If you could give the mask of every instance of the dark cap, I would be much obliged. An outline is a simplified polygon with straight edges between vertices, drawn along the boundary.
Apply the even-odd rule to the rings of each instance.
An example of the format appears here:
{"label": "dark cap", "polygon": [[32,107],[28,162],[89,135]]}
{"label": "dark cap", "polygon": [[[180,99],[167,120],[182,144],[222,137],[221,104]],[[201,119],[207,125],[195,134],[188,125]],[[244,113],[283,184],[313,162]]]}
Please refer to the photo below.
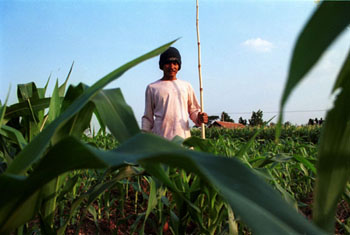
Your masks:
{"label": "dark cap", "polygon": [[179,52],[176,48],[172,47],[169,47],[167,50],[160,55],[159,65],[160,69],[163,69],[164,64],[166,64],[170,62],[177,62],[179,66],[179,71],[181,68],[181,56]]}

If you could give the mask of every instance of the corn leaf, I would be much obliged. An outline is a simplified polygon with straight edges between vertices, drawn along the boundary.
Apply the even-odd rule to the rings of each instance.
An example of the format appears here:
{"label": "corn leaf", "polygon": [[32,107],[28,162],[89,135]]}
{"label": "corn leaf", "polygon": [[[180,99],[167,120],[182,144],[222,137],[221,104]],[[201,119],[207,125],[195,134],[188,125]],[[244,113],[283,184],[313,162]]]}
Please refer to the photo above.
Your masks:
{"label": "corn leaf", "polygon": [[313,217],[316,224],[328,232],[332,233],[334,228],[336,208],[337,210],[337,204],[344,191],[350,175],[350,110],[349,106],[350,94],[350,51],[338,77],[336,87],[341,89],[340,92],[336,98],[333,108],[327,113],[325,125],[321,136],[319,150],[319,160],[317,165],[318,173],[316,181],[314,208]]}
{"label": "corn leaf", "polygon": [[[52,143],[56,143],[68,135],[72,135],[78,137],[80,137],[85,130],[89,127],[91,120],[92,114],[95,108],[92,102],[89,102],[77,113],[72,117],[56,132],[52,138]],[[78,97],[84,93],[84,91],[89,87],[81,83],[77,86],[70,86],[64,99],[62,105],[61,112],[64,112]]]}
{"label": "corn leaf", "polygon": [[150,185],[150,189],[148,201],[147,207],[146,211],[145,216],[141,230],[141,234],[144,234],[144,228],[148,217],[152,211],[156,206],[158,201],[157,200],[157,191],[156,182],[151,178],[149,178]]}
{"label": "corn leaf", "polygon": [[39,99],[39,93],[36,86],[34,82],[30,82],[30,83],[23,84],[19,84],[17,87],[17,95],[19,102],[25,101],[29,99],[30,99],[34,100]]}
{"label": "corn leaf", "polygon": [[59,95],[60,97],[64,97],[65,92],[67,83],[71,74],[73,68],[74,62],[75,61],[73,61],[67,76],[64,83],[59,87]]}
{"label": "corn leaf", "polygon": [[61,105],[61,101],[59,97],[58,82],[57,80],[55,86],[53,93],[51,97],[49,108],[48,119],[49,123],[56,119],[59,116],[60,112]]}
{"label": "corn leaf", "polygon": [[8,93],[5,100],[4,104],[2,106],[1,99],[0,102],[0,125],[1,127],[4,121],[4,117],[6,112],[7,106],[6,106],[8,101],[9,93],[8,91]]}
{"label": "corn leaf", "polygon": [[21,132],[16,129],[6,125],[2,125],[0,130],[0,134],[8,138],[17,143],[17,144],[20,148],[21,149],[25,149],[23,148],[27,145],[27,141],[24,138]]}
{"label": "corn leaf", "polygon": [[[252,228],[256,234],[324,234],[290,207],[275,190],[236,159],[216,156],[204,153],[188,150],[159,137],[147,134],[138,134],[113,151],[105,152],[84,144],[72,137],[67,137],[52,148],[42,160],[29,177],[20,177],[6,174],[0,175],[0,187],[6,187],[6,192],[0,195],[0,213],[6,209],[6,216],[1,216],[0,227],[0,232],[12,231],[16,226],[10,227],[7,219],[16,214],[22,203],[27,198],[43,185],[58,175],[75,169],[94,168],[106,168],[115,169],[138,162],[142,164],[154,164],[161,163],[182,168],[189,172],[197,173],[202,179],[214,186],[230,205],[235,213],[240,216],[245,223]],[[9,202],[12,207],[8,208]]]}
{"label": "corn leaf", "polygon": [[336,38],[350,23],[350,5],[348,1],[323,1],[319,7],[312,16],[298,37],[293,53],[288,75],[288,79],[282,96],[281,105],[283,107],[288,97],[294,88],[318,61],[326,50]]}
{"label": "corn leaf", "polygon": [[[347,103],[350,99],[349,76],[349,55],[338,78],[334,86],[333,91],[341,86],[342,89],[335,102],[334,108],[328,112],[321,138],[319,149],[319,156],[317,168],[317,176],[315,194],[315,203],[313,217],[316,224],[328,232],[333,232],[334,226],[334,219],[337,202],[344,190],[347,181],[349,177],[350,147],[350,110]],[[282,96],[279,121],[279,126],[276,133],[277,138],[280,134],[280,128],[282,120],[282,114],[284,106],[288,98],[292,91],[296,86],[317,62],[326,50],[336,38],[350,23],[350,5],[348,1],[324,1],[314,13],[304,28],[299,36],[294,49],[289,71],[286,85]]]}
{"label": "corn leaf", "polygon": [[113,71],[98,81],[92,86],[87,89],[79,98],[75,100],[73,104],[68,107],[60,116],[51,123],[35,138],[27,145],[25,149],[18,154],[12,163],[8,168],[6,172],[13,174],[24,174],[27,169],[35,162],[40,159],[48,146],[52,137],[58,129],[62,127],[65,123],[85,106],[93,96],[105,86],[119,77],[128,70],[138,64],[148,59],[158,55],[167,49],[174,41],[173,41],[143,55]]}
{"label": "corn leaf", "polygon": [[[22,116],[26,116],[31,115],[31,111],[26,100],[23,102],[17,103],[10,106],[6,109],[5,117],[4,118],[8,120],[9,119],[10,119]],[[51,98],[43,98],[31,102],[31,106],[34,112],[37,112],[44,109],[49,107],[50,101]]]}
{"label": "corn leaf", "polygon": [[[288,98],[292,91],[302,79],[318,61],[326,50],[336,38],[350,23],[350,5],[348,1],[323,1],[321,4],[311,17],[303,29],[298,38],[294,48],[289,69],[287,82],[284,89],[280,104],[279,127],[283,118],[283,109]],[[277,131],[277,137],[280,133],[280,126]]]}
{"label": "corn leaf", "polygon": [[98,112],[99,116],[107,126],[108,128],[118,141],[122,142],[128,139],[136,134],[140,132],[136,119],[130,106],[125,102],[124,98],[120,89],[103,90],[97,93],[97,95],[91,100],[95,105]]}

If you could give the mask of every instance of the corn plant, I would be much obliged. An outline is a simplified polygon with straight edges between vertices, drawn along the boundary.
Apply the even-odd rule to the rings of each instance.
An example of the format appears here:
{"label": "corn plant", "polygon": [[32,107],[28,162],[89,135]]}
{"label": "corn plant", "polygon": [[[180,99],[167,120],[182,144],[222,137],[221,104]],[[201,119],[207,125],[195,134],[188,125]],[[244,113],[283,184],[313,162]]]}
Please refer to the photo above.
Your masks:
{"label": "corn plant", "polygon": [[[315,192],[315,200],[313,217],[316,224],[327,232],[332,232],[334,225],[335,210],[338,202],[342,194],[349,179],[350,145],[350,110],[347,104],[350,94],[350,51],[349,51],[335,82],[332,93],[339,89],[340,91],[334,103],[334,107],[327,112],[326,121],[321,137],[319,148],[319,153],[317,167],[317,176]],[[282,117],[282,111],[291,92],[318,60],[335,39],[350,23],[350,3],[347,1],[340,2],[334,1],[324,1],[319,7],[301,32],[294,49],[289,71],[286,85],[281,100],[281,105],[280,124]],[[322,28],[318,27],[322,24]]]}
{"label": "corn plant", "polygon": [[[29,139],[25,142],[22,134],[8,124],[10,120],[6,114],[6,102],[0,109],[2,155],[6,164],[5,171],[0,176],[0,187],[7,190],[0,194],[0,232],[7,235],[19,227],[38,215],[42,222],[41,230],[47,233],[57,232],[62,235],[76,208],[84,203],[86,211],[98,215],[89,205],[108,189],[116,186],[121,179],[139,173],[131,169],[136,166],[141,167],[170,190],[181,207],[174,218],[172,228],[176,227],[176,215],[179,220],[186,219],[186,213],[190,211],[194,214],[212,213],[209,218],[214,220],[206,222],[209,233],[221,228],[212,225],[218,215],[210,206],[202,211],[190,200],[192,195],[178,189],[187,185],[187,174],[194,174],[198,182],[202,182],[206,197],[219,211],[224,207],[217,198],[222,198],[227,205],[227,215],[231,223],[235,214],[256,234],[324,234],[333,230],[335,204],[344,190],[348,178],[349,140],[349,110],[345,108],[350,94],[349,79],[349,55],[336,82],[335,88],[342,88],[334,107],[328,114],[320,142],[316,188],[314,219],[318,227],[311,223],[294,209],[274,188],[269,185],[259,172],[246,166],[254,164],[245,156],[247,148],[253,144],[253,138],[238,153],[238,158],[230,158],[192,150],[175,143],[150,134],[141,133],[131,109],[126,103],[120,89],[102,90],[106,85],[118,78],[129,69],[141,62],[165,51],[174,42],[170,42],[120,67],[96,82],[91,88],[82,84],[70,87],[61,103],[58,83],[50,100],[38,97],[33,98],[38,106],[31,104],[26,110],[32,117],[29,122],[40,123],[41,119],[37,119],[34,112],[43,112],[41,104],[49,105],[48,121],[43,128],[28,134]],[[325,49],[350,22],[350,5],[346,2],[323,2],[313,15],[299,37],[295,47],[286,88],[282,98],[281,109],[295,86],[315,63]],[[60,228],[51,221],[57,211],[56,204],[63,192],[62,176],[85,169],[98,170],[102,173],[88,191],[79,195],[71,206],[69,217]],[[80,140],[83,131],[88,127],[92,113],[96,114],[102,125],[107,127],[120,144],[111,151],[101,150]],[[185,171],[178,185],[170,179],[166,171],[167,166]],[[149,198],[149,208],[142,218],[146,220],[155,203],[157,197],[152,193]],[[116,175],[111,180],[103,181],[114,172]],[[335,179],[339,181],[339,185],[331,185],[330,181]],[[174,234],[181,233],[180,229],[173,229]],[[8,151],[10,144],[15,151]],[[312,35],[319,35],[316,41]],[[187,211],[182,209],[182,205],[187,207]],[[152,192],[156,189],[153,185]]]}

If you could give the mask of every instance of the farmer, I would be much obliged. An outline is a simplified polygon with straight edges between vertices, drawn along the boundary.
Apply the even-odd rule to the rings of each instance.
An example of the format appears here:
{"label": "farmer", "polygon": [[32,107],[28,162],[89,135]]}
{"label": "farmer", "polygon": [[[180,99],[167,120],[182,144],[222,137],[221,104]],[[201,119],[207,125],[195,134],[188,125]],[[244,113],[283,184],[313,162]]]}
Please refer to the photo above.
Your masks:
{"label": "farmer", "polygon": [[175,47],[171,47],[160,55],[159,66],[162,71],[163,69],[163,77],[147,86],[145,97],[145,110],[144,115],[142,118],[142,131],[151,132],[170,140],[177,136],[184,138],[190,137],[189,118],[198,126],[209,121],[206,113],[201,113],[200,108],[193,89],[190,83],[177,79],[176,75],[181,68],[181,57],[179,52]]}

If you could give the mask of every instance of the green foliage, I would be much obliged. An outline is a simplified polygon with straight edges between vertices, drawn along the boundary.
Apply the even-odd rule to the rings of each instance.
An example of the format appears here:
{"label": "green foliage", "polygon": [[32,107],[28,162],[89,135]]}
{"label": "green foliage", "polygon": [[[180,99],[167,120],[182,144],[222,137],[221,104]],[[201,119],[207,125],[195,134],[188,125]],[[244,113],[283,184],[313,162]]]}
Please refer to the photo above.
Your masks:
{"label": "green foliage", "polygon": [[[281,131],[280,138],[281,140],[290,139],[297,142],[301,141],[305,142],[309,142],[314,144],[318,144],[319,140],[320,134],[323,128],[322,126],[297,126],[292,125],[288,126],[281,127]],[[229,139],[239,139],[243,141],[249,141],[259,129],[259,127],[250,127],[248,126],[244,128],[234,129],[214,128],[216,127],[208,128],[206,131],[206,138],[211,139],[217,139],[221,137]],[[275,141],[276,126],[270,126],[268,127],[264,127],[258,134],[257,139],[262,139],[270,141]],[[192,129],[190,133],[194,136],[200,137],[200,130],[196,129]]]}
{"label": "green foliage", "polygon": [[[307,231],[311,233],[321,232],[297,213],[263,180],[235,159],[192,151],[153,135],[139,134],[130,130],[138,130],[136,124],[133,120],[133,113],[129,111],[119,90],[99,90],[116,76],[121,74],[132,65],[155,54],[152,52],[146,55],[100,80],[93,87],[78,89],[73,87],[69,89],[62,103],[62,112],[14,157],[13,161],[8,163],[8,169],[0,177],[0,185],[8,190],[0,196],[0,228],[2,233],[8,233],[32,218],[40,212],[42,228],[47,230],[56,229],[63,232],[68,223],[62,223],[62,229],[55,227],[54,216],[57,210],[58,199],[62,199],[61,192],[67,192],[63,187],[67,173],[87,169],[99,169],[104,172],[97,181],[86,193],[79,196],[73,193],[75,201],[68,219],[73,218],[76,208],[84,202],[83,215],[88,212],[93,214],[96,221],[99,213],[91,207],[91,203],[95,200],[107,189],[114,186],[120,178],[116,177],[115,181],[103,182],[103,178],[112,172],[117,170],[119,174],[128,166],[139,165],[170,190],[177,205],[176,209],[170,207],[169,215],[173,215],[172,224],[177,233],[182,233],[190,218],[199,222],[202,232],[214,233],[217,229],[221,229],[222,223],[231,207],[253,231],[264,233],[299,233]],[[89,100],[99,97],[99,93],[106,97],[106,102],[111,104],[105,107],[101,104],[101,109],[97,109],[101,119],[108,127],[121,144],[116,148],[110,151],[102,151],[75,138],[78,133],[82,134],[83,128],[75,121],[82,111],[86,113],[82,117],[91,117],[92,111]],[[169,174],[161,164],[186,170],[179,179],[176,175],[177,169]],[[111,117],[102,113],[109,109],[114,109],[119,116],[118,122],[111,122]],[[192,182],[186,174],[191,172],[197,175]],[[169,44],[155,51],[160,54]],[[151,211],[155,204],[151,202],[147,215]],[[208,186],[198,188],[199,181]],[[76,91],[82,95],[71,95]],[[60,99],[50,99],[60,103]],[[259,194],[260,198],[255,198],[254,194]],[[232,184],[241,186],[231,188]],[[202,208],[208,204],[213,206]],[[141,216],[136,220],[141,222]],[[58,106],[51,106],[56,110]],[[126,141],[125,136],[130,136]],[[83,123],[89,123],[84,119]],[[227,200],[228,204],[222,203]],[[176,178],[171,178],[175,174]]]}
{"label": "green foliage", "polygon": [[[322,130],[318,148],[312,143],[302,142],[312,136],[308,134],[292,137],[294,133],[303,133],[296,127],[285,127],[286,137],[281,136],[281,121],[276,129],[279,142],[260,135],[272,135],[273,128],[267,129],[262,126],[241,138],[229,139],[230,133],[214,129],[210,135],[217,135],[211,140],[203,140],[193,137],[182,142],[178,140],[171,142],[153,135],[140,133],[132,111],[126,103],[119,89],[103,90],[106,85],[118,78],[126,71],[141,62],[165,51],[171,42],[118,68],[89,87],[83,84],[69,87],[63,98],[66,83],[61,86],[57,83],[51,99],[44,98],[46,87],[38,89],[34,83],[22,84],[18,86],[19,103],[9,107],[1,106],[0,158],[1,164],[0,187],[7,190],[0,193],[0,234],[9,234],[18,228],[18,234],[23,226],[29,234],[30,226],[24,226],[28,221],[39,217],[41,233],[57,232],[63,235],[69,223],[77,224],[76,231],[80,228],[84,218],[89,212],[98,230],[98,222],[104,215],[108,217],[113,189],[118,191],[121,205],[125,204],[125,198],[130,199],[130,189],[132,183],[135,218],[129,231],[142,233],[151,220],[155,229],[169,223],[171,232],[175,234],[187,233],[186,227],[192,223],[199,224],[189,233],[210,234],[238,230],[234,222],[239,222],[239,232],[250,230],[255,234],[325,234],[333,231],[336,205],[341,196],[348,193],[350,121],[347,106],[350,93],[349,65],[350,55],[344,64],[333,89],[341,88],[333,108],[328,114]],[[290,93],[317,61],[327,47],[350,22],[350,3],[329,1],[322,3],[310,19],[298,39],[293,55],[288,79],[281,103],[281,112]],[[103,127],[108,127],[115,139],[100,143],[81,136],[88,127],[94,112]],[[304,206],[305,194],[313,192],[316,183],[316,191],[313,217],[317,227],[295,210]],[[149,189],[147,194],[141,184],[142,179],[147,182]],[[254,119],[263,119],[259,109]],[[64,215],[65,205],[70,205],[68,215]],[[138,212],[138,204],[145,206],[143,211]],[[136,181],[124,180],[136,176]],[[141,198],[146,199],[143,204]]]}
{"label": "green foliage", "polygon": [[[349,146],[350,138],[350,130],[349,126],[350,120],[349,109],[346,103],[349,99],[350,89],[350,74],[349,70],[350,64],[350,57],[349,54],[346,58],[334,85],[333,91],[340,90],[333,107],[327,114],[323,132],[321,136],[317,169],[318,175],[315,193],[314,212],[313,217],[316,224],[328,232],[333,232],[334,220],[337,204],[342,194],[349,179],[350,150]],[[323,1],[301,32],[298,38],[292,57],[286,85],[284,89],[281,101],[281,111],[279,121],[279,125],[281,125],[282,115],[283,109],[288,98],[292,91],[302,80],[305,75],[317,62],[322,55],[337,37],[350,23],[350,3],[347,1]]]}
{"label": "green foliage", "polygon": [[234,122],[233,118],[232,120],[231,118],[226,112],[222,112],[220,119],[220,121],[230,122]]}
{"label": "green foliage", "polygon": [[241,116],[239,119],[239,123],[245,126],[247,125],[247,120],[242,118]]}
{"label": "green foliage", "polygon": [[249,126],[259,126],[263,125],[264,121],[263,120],[263,111],[259,110],[257,112],[253,111],[252,114],[251,119],[249,119]]}
{"label": "green foliage", "polygon": [[219,119],[219,116],[211,115],[213,116],[208,116],[208,124],[206,125],[209,125],[215,121],[215,120]]}

